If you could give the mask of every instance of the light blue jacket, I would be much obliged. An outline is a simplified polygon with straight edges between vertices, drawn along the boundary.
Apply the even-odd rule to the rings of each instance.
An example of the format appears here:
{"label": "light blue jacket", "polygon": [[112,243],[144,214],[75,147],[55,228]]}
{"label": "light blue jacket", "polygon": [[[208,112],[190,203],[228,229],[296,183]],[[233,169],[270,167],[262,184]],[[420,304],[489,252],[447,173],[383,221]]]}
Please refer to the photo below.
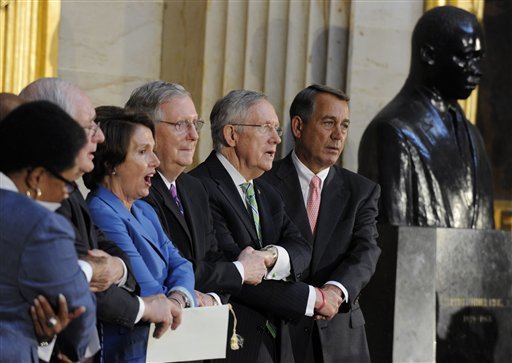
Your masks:
{"label": "light blue jacket", "polygon": [[194,302],[194,275],[191,263],[181,256],[179,252],[166,235],[153,208],[142,200],[135,201],[130,212],[123,204],[119,198],[103,186],[99,187],[88,195],[87,201],[94,223],[103,230],[107,237],[116,243],[123,249],[130,259],[135,277],[141,289],[141,293],[143,297],[160,293],[166,294],[173,290],[179,290],[187,294],[190,300]]}
{"label": "light blue jacket", "polygon": [[30,307],[39,294],[43,295],[57,308],[58,294],[62,293],[66,298],[70,311],[82,305],[86,307],[86,312],[72,322],[59,336],[60,345],[71,359],[77,360],[82,358],[92,333],[96,326],[96,309],[94,296],[90,293],[88,284],[78,264],[74,243],[75,238],[71,225],[65,218],[42,207],[21,193],[0,189],[0,362],[38,362],[36,337],[30,313]]}

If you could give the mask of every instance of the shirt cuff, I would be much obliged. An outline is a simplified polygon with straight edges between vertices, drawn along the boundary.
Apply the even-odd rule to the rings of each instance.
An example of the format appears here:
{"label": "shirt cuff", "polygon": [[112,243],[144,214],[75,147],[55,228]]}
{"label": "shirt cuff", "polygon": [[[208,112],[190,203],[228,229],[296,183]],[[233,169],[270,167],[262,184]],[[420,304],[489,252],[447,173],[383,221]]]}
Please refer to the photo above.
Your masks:
{"label": "shirt cuff", "polygon": [[48,345],[44,346],[38,346],[37,350],[38,352],[38,358],[43,361],[46,362],[50,362],[50,361],[57,336],[54,336],[52,340],[53,341],[48,342]]}
{"label": "shirt cuff", "polygon": [[305,314],[307,316],[311,317],[314,315],[314,311],[316,299],[316,291],[314,286],[309,285],[309,292],[306,309]]}
{"label": "shirt cuff", "polygon": [[144,314],[145,310],[145,304],[141,297],[137,296],[137,298],[139,301],[139,309],[136,318],[134,322],[134,324],[137,324],[142,318]]}
{"label": "shirt cuff", "polygon": [[244,281],[244,275],[245,273],[243,265],[240,261],[233,261],[232,263],[234,264],[240,274],[240,275],[242,279],[242,285]]}
{"label": "shirt cuff", "polygon": [[271,245],[277,249],[278,253],[277,259],[274,265],[270,271],[269,270],[263,279],[270,280],[284,280],[290,275],[291,269],[290,258],[288,252],[282,246]]}
{"label": "shirt cuff", "polygon": [[128,273],[127,268],[124,262],[121,258],[117,257],[114,258],[116,258],[121,262],[123,269],[123,274],[121,278],[116,282],[116,285],[119,287],[124,287],[127,281],[127,277]]}
{"label": "shirt cuff", "polygon": [[79,258],[78,262],[79,266],[83,272],[85,276],[88,283],[90,283],[93,275],[93,270],[91,265],[87,262],[84,260],[80,260]]}
{"label": "shirt cuff", "polygon": [[349,297],[347,289],[340,283],[336,281],[332,280],[328,281],[323,285],[326,285],[330,284],[340,288],[343,294],[343,302],[348,302]]}
{"label": "shirt cuff", "polygon": [[206,293],[209,295],[213,297],[217,303],[218,305],[222,305],[222,302],[220,298],[216,293],[210,292],[211,293]]}
{"label": "shirt cuff", "polygon": [[174,286],[167,294],[167,296],[169,296],[173,293],[171,292],[177,291],[182,293],[187,296],[187,298],[189,299],[191,306],[189,307],[196,307],[197,305],[195,300],[195,296],[192,296],[186,288],[179,286]]}

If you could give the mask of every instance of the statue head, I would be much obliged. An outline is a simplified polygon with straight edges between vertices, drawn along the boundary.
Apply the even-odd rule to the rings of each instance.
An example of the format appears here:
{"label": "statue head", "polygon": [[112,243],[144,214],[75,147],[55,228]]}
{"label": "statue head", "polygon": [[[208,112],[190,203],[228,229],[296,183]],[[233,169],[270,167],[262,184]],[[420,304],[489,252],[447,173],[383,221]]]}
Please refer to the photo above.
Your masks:
{"label": "statue head", "polygon": [[433,89],[444,99],[451,100],[468,98],[472,91],[479,84],[481,75],[481,60],[484,53],[484,44],[483,33],[478,21],[474,15],[462,9],[448,6],[434,8],[428,11],[420,18],[413,31],[412,42],[411,76],[416,79],[420,79],[423,85]]}

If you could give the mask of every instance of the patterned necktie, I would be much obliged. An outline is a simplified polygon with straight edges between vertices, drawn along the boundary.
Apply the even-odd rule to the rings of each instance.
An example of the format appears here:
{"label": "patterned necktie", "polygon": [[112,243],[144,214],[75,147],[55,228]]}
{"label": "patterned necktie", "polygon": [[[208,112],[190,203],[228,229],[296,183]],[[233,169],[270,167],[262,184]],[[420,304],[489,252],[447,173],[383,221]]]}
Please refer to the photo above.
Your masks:
{"label": "patterned necktie", "polygon": [[250,209],[256,229],[258,240],[260,247],[262,246],[262,235],[260,221],[258,208],[255,196],[255,192],[254,187],[252,183],[241,183],[240,186],[244,193],[247,206]]}
{"label": "patterned necktie", "polygon": [[177,194],[177,192],[176,188],[174,184],[171,184],[170,189],[171,195],[179,209],[182,215],[184,215],[184,210],[181,202]]}
{"label": "patterned necktie", "polygon": [[321,179],[316,175],[311,178],[309,189],[309,193],[307,201],[307,213],[311,229],[313,234],[315,233],[316,224],[319,211],[320,201],[320,189]]}

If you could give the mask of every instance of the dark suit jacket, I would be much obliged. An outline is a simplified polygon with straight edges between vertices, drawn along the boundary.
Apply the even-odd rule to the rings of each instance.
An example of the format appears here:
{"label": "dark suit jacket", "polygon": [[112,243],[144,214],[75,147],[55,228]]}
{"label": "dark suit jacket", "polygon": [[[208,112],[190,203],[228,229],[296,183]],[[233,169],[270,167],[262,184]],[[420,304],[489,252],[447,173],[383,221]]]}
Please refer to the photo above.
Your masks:
{"label": "dark suit jacket", "polygon": [[183,206],[185,215],[182,215],[158,172],[153,178],[149,196],[144,198],[155,210],[166,233],[185,258],[193,263],[195,275],[196,289],[203,292],[214,292],[222,294],[237,293],[242,287],[242,279],[235,265],[227,260],[224,255],[218,248],[214,232],[213,224],[208,199],[208,194],[200,181],[189,175],[182,173],[176,180],[178,195]]}
{"label": "dark suit jacket", "polygon": [[42,293],[56,309],[59,294],[63,294],[66,298],[70,311],[82,305],[87,308],[85,313],[73,320],[65,330],[59,334],[62,344],[63,352],[74,361],[82,359],[96,322],[96,309],[95,302],[83,273],[79,268],[74,247],[74,234],[71,226],[65,218],[46,209],[20,193],[0,189],[0,248],[2,252],[0,267],[0,362],[37,362],[37,341],[30,313],[30,307],[37,296]]}
{"label": "dark suit jacket", "polygon": [[[397,225],[406,225],[440,227],[489,229],[494,227],[491,169],[485,153],[485,148],[479,130],[466,119],[459,105],[455,103],[451,105],[440,99],[435,102],[420,87],[407,83],[399,93],[372,121],[364,132],[359,149],[359,172],[381,185],[382,193],[379,222]],[[470,145],[463,150],[458,149],[463,137]],[[449,107],[455,108],[455,112],[450,112]],[[453,123],[455,114],[457,121]],[[454,124],[458,125],[456,132]]]}
{"label": "dark suit jacket", "polygon": [[321,201],[315,236],[312,235],[296,169],[290,154],[285,158],[274,163],[273,169],[262,177],[271,183],[280,193],[285,203],[287,213],[299,228],[301,232],[313,246],[313,254],[306,282],[319,288],[330,279],[341,283],[348,291],[349,301],[342,304],[339,314],[329,322],[323,321],[314,322],[311,318],[304,317],[300,322],[291,326],[295,358],[299,363],[304,356],[311,336],[313,324],[316,323],[319,331],[324,362],[362,362],[369,361],[368,351],[364,331],[364,320],[359,304],[359,295],[374,273],[380,252],[376,242],[377,234],[376,226],[377,206],[380,190],[379,186],[363,177],[337,166],[331,168],[322,188]]}
{"label": "dark suit jacket", "polygon": [[139,302],[134,292],[138,293],[139,289],[132,272],[130,261],[127,255],[113,242],[106,238],[99,228],[93,224],[87,205],[79,190],[76,190],[63,202],[61,207],[56,211],[60,214],[66,217],[72,224],[75,230],[76,237],[75,246],[78,256],[87,254],[87,251],[93,249],[100,249],[114,256],[121,258],[127,267],[128,273],[128,279],[123,289],[113,285],[105,291],[96,294],[97,304],[97,315],[99,320],[123,326],[129,328],[133,327],[139,308]]}
{"label": "dark suit jacket", "polygon": [[[236,351],[228,350],[227,361],[238,362],[264,362],[270,360],[285,362],[292,360],[287,329],[283,324],[283,320],[298,319],[305,314],[309,290],[309,285],[299,282],[303,271],[309,264],[311,253],[311,248],[284,211],[284,205],[279,195],[270,185],[260,180],[254,181],[262,231],[263,245],[273,244],[282,246],[289,253],[292,269],[289,282],[266,280],[256,286],[244,285],[240,293],[231,299],[238,321],[237,331],[246,339],[243,349]],[[258,250],[257,236],[253,220],[242,200],[230,176],[213,152],[206,160],[190,173],[201,180],[208,191],[217,240],[222,251],[231,259],[236,258],[242,249],[249,245]],[[265,327],[267,319],[279,327],[277,340],[272,340]]]}

